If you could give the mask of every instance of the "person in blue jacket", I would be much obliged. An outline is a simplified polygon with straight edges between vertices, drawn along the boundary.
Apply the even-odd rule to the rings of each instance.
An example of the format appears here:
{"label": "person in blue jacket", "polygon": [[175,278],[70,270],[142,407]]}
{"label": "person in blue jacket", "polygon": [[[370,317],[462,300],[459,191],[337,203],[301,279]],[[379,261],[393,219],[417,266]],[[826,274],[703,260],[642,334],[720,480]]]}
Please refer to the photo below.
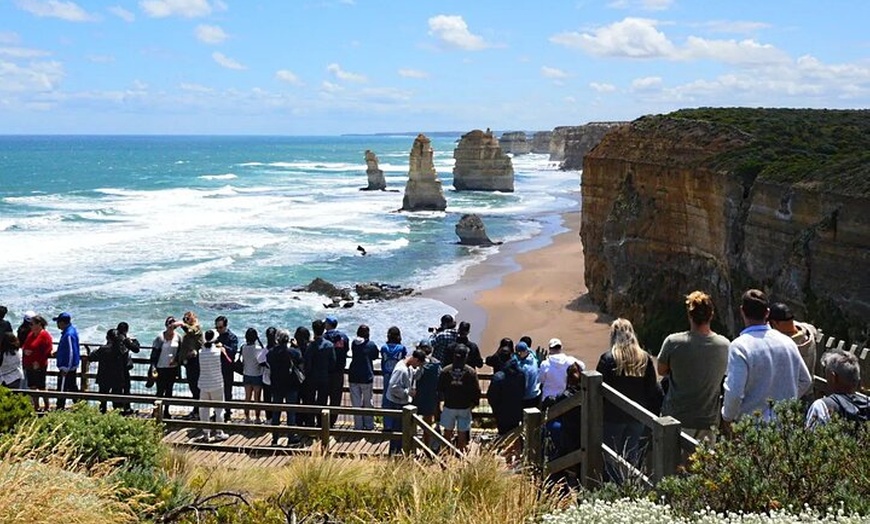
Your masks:
{"label": "person in blue jacket", "polygon": [[[57,387],[58,391],[77,392],[77,374],[80,361],[80,348],[78,332],[71,322],[71,315],[67,312],[63,312],[53,319],[61,333],[61,337],[56,352],[56,364],[60,374],[59,374]],[[65,409],[66,398],[59,396],[57,402],[57,409]]]}

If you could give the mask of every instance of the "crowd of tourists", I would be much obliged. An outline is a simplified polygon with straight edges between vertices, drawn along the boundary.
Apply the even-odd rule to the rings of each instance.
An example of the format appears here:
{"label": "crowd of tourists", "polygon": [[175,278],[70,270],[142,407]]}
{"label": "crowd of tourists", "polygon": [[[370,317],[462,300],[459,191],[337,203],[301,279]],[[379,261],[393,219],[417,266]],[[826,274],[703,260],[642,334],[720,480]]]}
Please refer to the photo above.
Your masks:
{"label": "crowd of tourists", "polygon": [[[374,385],[378,360],[384,384],[380,407],[398,409],[413,404],[422,418],[464,451],[470,441],[473,409],[480,403],[482,392],[477,370],[486,365],[494,372],[485,394],[501,436],[520,426],[524,407],[544,408],[578,394],[584,363],[566,353],[558,337],[534,349],[530,337],[503,338],[494,352],[484,358],[477,344],[469,339],[471,325],[445,314],[428,337],[406,347],[399,327],[389,327],[382,346],[372,341],[369,326],[359,324],[353,338],[340,329],[336,316],[328,316],[294,330],[267,327],[262,341],[258,329],[247,327],[242,341],[230,328],[227,316],[216,317],[212,328],[204,329],[195,313],[189,310],[179,319],[166,317],[163,331],[151,342],[147,388],[156,387],[156,397],[171,397],[183,373],[192,398],[213,401],[233,400],[234,375],[241,374],[245,401],[253,403],[243,411],[244,422],[280,424],[283,413],[287,426],[320,427],[320,413],[309,410],[259,410],[254,403],[318,406],[341,406],[346,376],[352,407],[375,408]],[[715,309],[710,295],[698,290],[685,297],[688,330],[667,336],[655,358],[641,347],[631,322],[620,317],[611,324],[609,348],[601,355],[596,368],[605,382],[652,413],[679,419],[683,431],[698,439],[715,439],[717,434],[727,434],[734,419],[751,415],[770,421],[774,401],[801,398],[807,405],[807,426],[826,423],[834,413],[850,417],[863,409],[870,413],[866,396],[859,394],[860,372],[856,356],[839,350],[827,353],[820,359],[830,395],[815,400],[811,382],[817,359],[815,327],[795,320],[786,303],[769,304],[765,293],[754,289],[744,292],[739,309],[746,328],[732,342],[711,329]],[[55,349],[44,317],[28,311],[16,331],[5,318],[7,308],[0,306],[0,382],[10,388],[45,389],[49,356],[56,356],[58,391],[76,391],[81,351],[71,314],[64,312],[53,318],[62,335]],[[96,381],[100,392],[123,396],[130,393],[132,355],[143,348],[124,321],[106,333],[106,343],[88,355],[97,365]],[[634,465],[640,464],[649,434],[642,422],[605,401],[603,441]],[[560,456],[580,447],[579,407],[547,424],[552,456]],[[184,415],[188,419],[231,421],[232,411],[202,407]],[[354,430],[375,430],[373,415],[353,415]],[[387,416],[382,423],[385,431],[401,431],[401,418]],[[224,430],[205,431],[204,440],[216,441],[228,438]],[[48,410],[48,400],[33,397],[34,408]],[[301,436],[290,432],[286,445],[299,445]],[[606,476],[617,481],[619,473],[611,467]],[[391,440],[391,451],[400,451],[400,440]],[[129,413],[129,404],[119,403],[112,406]],[[177,417],[165,405],[163,418]],[[281,435],[276,431],[271,442],[278,446]],[[56,406],[62,410],[66,400],[60,396]],[[338,415],[333,412],[329,424],[336,424]]]}

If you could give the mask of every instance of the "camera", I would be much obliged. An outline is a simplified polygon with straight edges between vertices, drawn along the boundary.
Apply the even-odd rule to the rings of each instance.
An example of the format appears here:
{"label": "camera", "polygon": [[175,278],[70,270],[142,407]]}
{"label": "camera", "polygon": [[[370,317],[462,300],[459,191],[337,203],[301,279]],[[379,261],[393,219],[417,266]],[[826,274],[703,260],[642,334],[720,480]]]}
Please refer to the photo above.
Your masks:
{"label": "camera", "polygon": [[435,327],[429,327],[428,330],[428,332],[433,333],[437,331],[437,328]]}

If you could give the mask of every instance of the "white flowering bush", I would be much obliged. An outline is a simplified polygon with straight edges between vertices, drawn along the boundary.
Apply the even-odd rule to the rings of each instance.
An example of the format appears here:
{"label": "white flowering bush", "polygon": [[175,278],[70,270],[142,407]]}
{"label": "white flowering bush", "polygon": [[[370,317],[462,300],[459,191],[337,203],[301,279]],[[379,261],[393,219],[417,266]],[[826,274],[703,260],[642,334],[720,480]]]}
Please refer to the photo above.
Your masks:
{"label": "white flowering bush", "polygon": [[804,507],[798,514],[782,509],[766,513],[717,513],[709,509],[696,512],[689,516],[678,516],[669,505],[658,504],[645,499],[625,499],[613,501],[590,500],[568,509],[554,512],[543,516],[542,523],[547,524],[744,524],[862,524],[868,521],[866,517],[846,515],[842,509],[822,515],[808,507]]}

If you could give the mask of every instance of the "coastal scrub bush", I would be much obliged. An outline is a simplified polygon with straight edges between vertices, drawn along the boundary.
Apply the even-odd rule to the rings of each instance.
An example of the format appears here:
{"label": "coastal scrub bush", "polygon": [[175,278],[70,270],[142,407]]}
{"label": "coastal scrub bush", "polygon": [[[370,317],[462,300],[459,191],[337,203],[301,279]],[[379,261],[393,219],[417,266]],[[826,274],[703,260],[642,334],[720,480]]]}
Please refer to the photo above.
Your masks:
{"label": "coastal scrub bush", "polygon": [[775,405],[776,423],[761,423],[752,417],[744,417],[735,424],[733,438],[720,440],[713,446],[702,446],[691,456],[686,476],[663,479],[658,486],[660,494],[679,514],[688,515],[706,508],[716,512],[736,511],[759,512],[789,508],[808,508],[821,512],[840,507],[849,514],[870,515],[870,455],[866,451],[870,445],[870,423],[857,427],[849,422],[836,420],[812,430],[804,429],[804,411],[796,400]]}
{"label": "coastal scrub bush", "polygon": [[34,411],[31,402],[27,396],[19,394],[14,394],[7,388],[0,386],[0,433],[5,433],[13,429],[21,420],[25,420],[33,417]]}

